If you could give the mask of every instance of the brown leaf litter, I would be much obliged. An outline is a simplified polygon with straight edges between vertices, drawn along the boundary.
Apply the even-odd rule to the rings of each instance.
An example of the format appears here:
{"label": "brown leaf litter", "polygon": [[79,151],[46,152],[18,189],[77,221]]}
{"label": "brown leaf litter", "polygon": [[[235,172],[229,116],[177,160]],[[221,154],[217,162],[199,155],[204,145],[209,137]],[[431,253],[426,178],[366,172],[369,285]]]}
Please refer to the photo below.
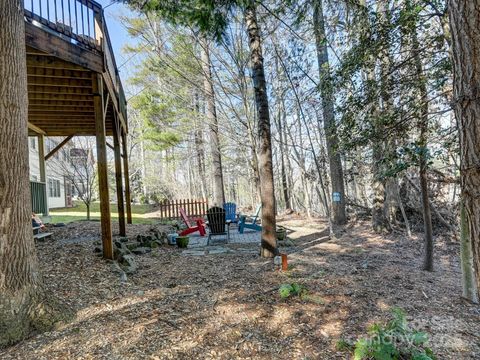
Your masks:
{"label": "brown leaf litter", "polygon": [[[405,310],[412,325],[429,333],[431,346],[439,359],[480,359],[480,307],[470,304],[461,298],[461,273],[459,265],[459,245],[438,237],[435,252],[436,270],[432,273],[421,271],[422,246],[420,237],[408,239],[398,235],[381,236],[370,233],[366,224],[345,228],[337,239],[328,239],[327,224],[319,220],[309,221],[293,215],[281,221],[296,245],[281,250],[287,252],[291,270],[283,273],[275,270],[271,260],[261,258],[254,252],[239,251],[201,256],[185,256],[179,248],[164,245],[147,254],[136,256],[139,267],[138,273],[122,278],[109,261],[104,260],[94,253],[94,242],[99,240],[99,222],[75,222],[63,228],[55,228],[53,240],[37,244],[39,260],[48,291],[77,311],[76,319],[54,331],[36,335],[16,345],[0,351],[0,359],[309,359],[346,359],[349,355],[337,351],[335,345],[339,339],[354,339],[366,335],[368,326],[374,322],[387,322],[391,308],[397,306]],[[308,290],[308,298],[279,299],[278,288],[281,283],[302,283]],[[128,225],[129,237],[149,232],[151,225]],[[230,244],[230,248],[258,248],[257,244]]]}

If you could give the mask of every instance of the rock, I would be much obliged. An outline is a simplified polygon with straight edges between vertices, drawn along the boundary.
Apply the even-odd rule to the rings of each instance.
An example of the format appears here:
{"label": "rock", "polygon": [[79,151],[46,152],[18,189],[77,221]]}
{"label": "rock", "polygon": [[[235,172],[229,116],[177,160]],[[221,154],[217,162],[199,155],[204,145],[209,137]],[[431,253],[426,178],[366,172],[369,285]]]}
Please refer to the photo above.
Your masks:
{"label": "rock", "polygon": [[278,245],[284,247],[290,247],[294,246],[294,244],[292,240],[288,239],[285,240],[279,241],[278,240]]}
{"label": "rock", "polygon": [[115,241],[114,246],[114,259],[119,259],[124,255],[130,254],[131,253],[130,249],[127,248],[126,244],[119,241]]}
{"label": "rock", "polygon": [[211,249],[207,249],[206,252],[208,254],[219,254],[228,252],[228,249],[224,248],[215,248]]}
{"label": "rock", "polygon": [[204,256],[205,254],[205,250],[184,250],[182,253],[182,255],[191,256]]}
{"label": "rock", "polygon": [[151,248],[153,243],[155,242],[153,241],[146,241],[141,245],[145,247],[149,247]]}
{"label": "rock", "polygon": [[153,233],[155,239],[158,240],[160,240],[161,239],[159,231],[156,229],[151,229],[153,230],[149,230]]}
{"label": "rock", "polygon": [[140,246],[140,243],[136,242],[131,242],[133,243],[126,243],[125,246],[130,250],[132,250]]}
{"label": "rock", "polygon": [[123,256],[120,263],[126,274],[131,274],[137,271],[138,267],[138,266],[134,257],[132,254],[128,254]]}
{"label": "rock", "polygon": [[111,264],[111,268],[113,272],[120,274],[124,273],[124,272],[117,261],[113,261]]}
{"label": "rock", "polygon": [[133,255],[134,254],[139,255],[147,253],[152,251],[151,248],[147,247],[138,247],[132,250]]}

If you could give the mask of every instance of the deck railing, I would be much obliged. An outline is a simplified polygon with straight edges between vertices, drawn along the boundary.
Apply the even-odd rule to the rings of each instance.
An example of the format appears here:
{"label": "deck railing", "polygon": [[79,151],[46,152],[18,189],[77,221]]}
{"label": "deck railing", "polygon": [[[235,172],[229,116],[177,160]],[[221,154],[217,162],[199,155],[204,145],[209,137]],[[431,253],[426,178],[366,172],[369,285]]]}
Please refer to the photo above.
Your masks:
{"label": "deck railing", "polygon": [[39,214],[48,214],[48,207],[46,193],[46,184],[42,182],[38,182],[30,181],[31,198],[31,202],[32,212]]}
{"label": "deck railing", "polygon": [[47,29],[51,32],[79,46],[92,50],[102,52],[104,56],[105,69],[111,78],[114,89],[116,93],[119,106],[119,110],[126,120],[125,95],[121,82],[105,20],[102,6],[95,1],[91,0],[24,0],[24,11],[26,20]]}
{"label": "deck railing", "polygon": [[35,21],[60,35],[63,35],[86,47],[102,50],[102,44],[98,41],[101,28],[96,23],[102,15],[102,7],[94,1],[90,0],[24,0],[25,15],[27,19]]}

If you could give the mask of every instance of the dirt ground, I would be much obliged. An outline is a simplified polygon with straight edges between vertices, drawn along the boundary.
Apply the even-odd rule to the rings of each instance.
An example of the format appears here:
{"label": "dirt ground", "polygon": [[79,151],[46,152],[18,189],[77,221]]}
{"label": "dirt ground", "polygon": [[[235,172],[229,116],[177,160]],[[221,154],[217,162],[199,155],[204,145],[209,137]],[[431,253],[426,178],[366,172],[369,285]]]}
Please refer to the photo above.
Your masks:
{"label": "dirt ground", "polygon": [[[56,230],[53,240],[37,244],[40,264],[49,291],[76,310],[76,319],[54,331],[36,335],[12,347],[0,351],[0,359],[301,359],[347,359],[348,355],[335,349],[339,339],[354,339],[367,334],[368,324],[389,321],[391,308],[397,306],[405,310],[412,325],[431,334],[430,344],[439,359],[480,359],[480,308],[461,299],[461,275],[457,244],[438,237],[435,252],[435,273],[420,271],[422,249],[421,238],[407,239],[399,235],[381,236],[371,234],[366,223],[346,228],[334,239],[329,240],[326,222],[289,218],[279,222],[287,228],[295,246],[281,249],[288,254],[291,271],[276,272],[271,260],[263,259],[253,252],[240,251],[202,256],[185,256],[180,249],[166,245],[136,257],[140,270],[126,279],[113,270],[114,266],[94,253],[94,241],[99,239],[99,222],[77,222]],[[311,295],[307,301],[300,298],[281,299],[278,293],[279,284],[293,282],[303,284]],[[150,225],[130,225],[128,230],[130,237],[149,230]],[[228,245],[233,248],[259,247],[258,245]]]}

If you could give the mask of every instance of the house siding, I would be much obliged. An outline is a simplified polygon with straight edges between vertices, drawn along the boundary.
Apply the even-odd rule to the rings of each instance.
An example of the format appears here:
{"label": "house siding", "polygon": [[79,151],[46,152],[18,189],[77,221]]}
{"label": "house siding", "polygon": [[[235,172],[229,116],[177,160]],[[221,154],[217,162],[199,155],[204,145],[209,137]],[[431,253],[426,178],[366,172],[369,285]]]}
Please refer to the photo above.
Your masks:
{"label": "house siding", "polygon": [[[61,162],[63,161],[61,149],[55,155],[46,162],[46,175],[47,179],[46,183],[47,189],[47,201],[49,209],[56,208],[61,208],[66,206],[65,183],[64,172],[62,169]],[[30,176],[30,181],[40,181],[39,151],[38,150],[38,139],[35,137],[29,137],[29,154]],[[50,188],[50,182],[59,182],[59,191],[53,191],[53,197]],[[52,143],[48,146],[48,142],[52,140],[46,139],[45,153],[48,153],[52,147]]]}

